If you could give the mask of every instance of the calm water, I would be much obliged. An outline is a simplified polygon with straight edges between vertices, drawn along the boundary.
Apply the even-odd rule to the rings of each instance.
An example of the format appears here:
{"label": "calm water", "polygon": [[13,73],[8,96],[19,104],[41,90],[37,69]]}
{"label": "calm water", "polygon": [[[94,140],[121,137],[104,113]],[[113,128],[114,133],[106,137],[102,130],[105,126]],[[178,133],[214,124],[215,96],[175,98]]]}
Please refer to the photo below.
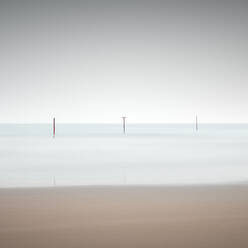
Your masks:
{"label": "calm water", "polygon": [[48,124],[10,125],[0,125],[0,187],[21,187],[79,185],[108,185],[131,184],[173,184],[232,183],[248,181],[248,125],[230,124],[200,125],[197,133],[193,124],[145,125],[146,124],[127,125],[127,135],[122,135],[122,125],[86,124],[57,124],[57,138],[52,138],[52,126]]}
{"label": "calm water", "polygon": [[[56,133],[58,137],[85,136],[118,136],[122,134],[122,124],[56,124]],[[142,135],[146,136],[157,135],[180,135],[184,134],[193,135],[195,134],[195,124],[127,124],[127,135],[137,136]],[[0,124],[0,136],[37,136],[50,137],[52,134],[52,124]],[[208,135],[216,134],[220,135],[221,134],[232,135],[230,134],[239,135],[248,135],[248,124],[201,124],[199,132],[201,134],[210,134]]]}

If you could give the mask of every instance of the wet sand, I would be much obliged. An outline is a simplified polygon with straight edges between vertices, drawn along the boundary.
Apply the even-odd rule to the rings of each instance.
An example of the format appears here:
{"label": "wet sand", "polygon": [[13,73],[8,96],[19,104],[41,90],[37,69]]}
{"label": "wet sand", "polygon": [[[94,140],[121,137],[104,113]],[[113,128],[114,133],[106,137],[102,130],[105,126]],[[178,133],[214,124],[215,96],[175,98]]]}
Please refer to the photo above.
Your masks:
{"label": "wet sand", "polygon": [[248,186],[244,185],[228,186],[200,186],[168,187],[164,186],[140,187],[131,186],[75,187],[19,189],[0,189],[0,248],[30,248],[60,248],[69,247],[92,248],[96,247],[107,248],[140,248],[168,248],[172,247],[195,248],[205,247],[210,248],[248,248]]}

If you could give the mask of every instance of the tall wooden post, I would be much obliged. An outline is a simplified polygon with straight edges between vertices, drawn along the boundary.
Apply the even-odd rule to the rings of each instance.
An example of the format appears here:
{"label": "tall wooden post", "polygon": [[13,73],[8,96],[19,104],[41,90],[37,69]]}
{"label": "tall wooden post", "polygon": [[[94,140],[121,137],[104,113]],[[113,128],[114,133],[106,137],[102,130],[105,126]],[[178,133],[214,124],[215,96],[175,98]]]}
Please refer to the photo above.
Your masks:
{"label": "tall wooden post", "polygon": [[128,117],[121,117],[123,121],[123,134],[127,133],[126,132],[126,118]]}
{"label": "tall wooden post", "polygon": [[53,138],[55,138],[56,127],[55,126],[55,118],[53,118]]}
{"label": "tall wooden post", "polygon": [[198,131],[198,117],[196,115],[196,131]]}

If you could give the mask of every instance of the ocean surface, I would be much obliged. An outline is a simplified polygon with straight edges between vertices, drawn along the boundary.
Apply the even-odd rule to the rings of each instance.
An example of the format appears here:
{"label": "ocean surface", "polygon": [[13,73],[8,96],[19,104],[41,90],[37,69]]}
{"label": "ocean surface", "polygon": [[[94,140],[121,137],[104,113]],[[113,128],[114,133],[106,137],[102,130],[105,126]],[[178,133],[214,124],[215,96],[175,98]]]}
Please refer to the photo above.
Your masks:
{"label": "ocean surface", "polygon": [[0,124],[0,187],[37,187],[77,185],[154,185],[158,184],[173,185],[202,184],[248,183],[248,124],[201,124],[197,133],[194,124],[128,124],[125,136],[122,132],[122,124],[56,124],[56,137],[52,139],[52,124]]}

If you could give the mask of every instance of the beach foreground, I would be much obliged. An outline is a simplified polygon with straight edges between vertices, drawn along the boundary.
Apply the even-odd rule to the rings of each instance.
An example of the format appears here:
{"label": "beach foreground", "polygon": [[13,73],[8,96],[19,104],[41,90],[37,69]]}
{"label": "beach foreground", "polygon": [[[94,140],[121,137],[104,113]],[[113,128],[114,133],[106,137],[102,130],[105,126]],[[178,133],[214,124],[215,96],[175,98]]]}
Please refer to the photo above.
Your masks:
{"label": "beach foreground", "polygon": [[43,247],[49,248],[78,247],[90,248],[97,247],[119,248],[126,247],[162,247],[182,247],[197,248],[202,247],[221,248],[248,247],[248,186],[244,185],[234,186],[193,186],[179,187],[147,186],[141,187],[129,186],[79,187],[8,189],[0,189],[0,248]]}

